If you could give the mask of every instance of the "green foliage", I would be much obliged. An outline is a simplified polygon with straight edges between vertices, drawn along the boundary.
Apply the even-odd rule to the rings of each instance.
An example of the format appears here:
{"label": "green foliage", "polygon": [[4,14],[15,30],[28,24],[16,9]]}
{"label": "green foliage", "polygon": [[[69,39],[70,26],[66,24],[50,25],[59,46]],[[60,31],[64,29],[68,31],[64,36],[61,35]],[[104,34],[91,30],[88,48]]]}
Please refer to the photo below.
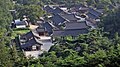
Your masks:
{"label": "green foliage", "polygon": [[23,19],[23,17],[25,14],[28,18],[29,22],[32,22],[34,25],[34,21],[35,23],[38,19],[39,21],[39,18],[45,14],[45,13],[42,9],[43,4],[42,4],[41,0],[15,0],[17,1],[17,5],[16,3],[15,8],[17,12],[17,18]]}
{"label": "green foliage", "polygon": [[[75,41],[74,39],[70,41],[65,40],[66,42],[67,43],[58,42],[58,45],[56,45],[52,46],[50,50],[47,54],[43,54],[43,56],[39,58],[41,62],[46,62],[42,64],[44,65],[42,66],[46,66],[43,64],[47,63],[51,63],[56,66],[66,67],[70,66],[68,67],[78,67],[76,66],[85,67],[91,66],[94,67],[101,67],[114,66],[118,67],[120,65],[119,62],[120,57],[119,59],[120,52],[118,51],[120,50],[119,47],[120,46],[119,43],[120,37],[116,34],[114,39],[107,39],[109,38],[105,36],[104,33],[99,30],[94,30],[89,33],[84,35],[81,35],[75,39],[78,39]],[[53,59],[50,58],[52,57]],[[80,46],[80,50],[79,48]],[[71,42],[72,41],[74,42]],[[74,45],[71,45],[72,44]]]}
{"label": "green foliage", "polygon": [[117,31],[119,35],[120,33],[119,34],[120,30],[120,26],[119,28],[120,22],[119,24],[120,21],[119,16],[120,18],[119,12],[120,14],[120,8],[119,8],[114,11],[109,12],[106,17],[105,15],[102,20],[102,23],[100,24],[103,28],[104,26],[104,31],[109,32],[110,32],[111,35],[114,35]]}
{"label": "green foliage", "polygon": [[[17,51],[16,48],[15,44],[14,43],[12,48],[10,48],[6,45],[9,44],[10,37],[5,34],[9,31],[8,27],[12,19],[9,9],[11,9],[13,8],[11,4],[10,0],[1,0],[0,5],[0,43],[0,67],[42,67],[119,67],[120,65],[120,49],[119,24],[119,15],[120,9],[110,12],[111,13],[106,15],[102,21],[103,21],[103,26],[105,27],[105,31],[107,31],[113,34],[116,32],[117,32],[113,38],[114,39],[109,39],[105,34],[105,33],[100,30],[93,30],[87,34],[82,34],[75,38],[71,36],[58,38],[56,40],[56,45],[52,46],[49,51],[49,52],[44,53],[37,59],[33,59],[32,57],[28,59],[24,57],[24,55],[21,51]],[[43,15],[45,13],[42,10],[40,5],[38,5],[40,1],[41,0],[18,0],[16,1],[20,4],[15,6],[17,11],[18,11],[18,17],[21,18],[25,15],[29,18],[31,22],[34,22],[39,19],[39,17]],[[91,6],[100,6],[97,4],[105,4],[104,6],[108,4],[113,4],[120,0],[99,0],[99,3],[94,0],[86,0],[86,3]],[[83,3],[84,0],[43,0],[45,1],[53,4],[57,3],[61,3],[61,5],[64,1],[68,6],[70,6],[77,3]],[[14,34],[16,31],[19,32],[17,30],[14,30]],[[19,33],[23,32],[21,29]],[[23,31],[26,32],[26,31],[27,30]]]}
{"label": "green foliage", "polygon": [[11,37],[7,36],[10,29],[9,28],[10,23],[12,19],[12,17],[9,11],[9,10],[13,8],[12,5],[11,0],[1,0],[0,3],[0,67],[8,67],[6,66],[12,67],[13,65],[12,61],[13,62],[11,59],[12,59],[12,55],[10,53],[10,48],[8,47],[10,40],[9,38]]}
{"label": "green foliage", "polygon": [[44,4],[49,5],[47,4],[52,4],[56,5],[60,4],[64,4],[69,7],[71,7],[73,5],[77,4],[81,4],[88,5],[90,7],[103,8],[104,9],[108,8],[109,10],[109,5],[113,6],[112,7],[116,6],[116,4],[120,4],[120,0],[41,0]]}
{"label": "green foliage", "polygon": [[15,0],[13,1],[17,1],[18,4],[25,5],[35,4],[38,5],[36,4],[41,4],[41,0]]}
{"label": "green foliage", "polygon": [[30,22],[34,23],[35,22],[38,20],[39,20],[40,17],[43,16],[44,12],[45,13],[39,5],[35,5],[34,4],[30,5],[16,5],[16,9],[18,14],[17,16],[19,16],[17,17],[22,19],[25,14],[30,20]]}

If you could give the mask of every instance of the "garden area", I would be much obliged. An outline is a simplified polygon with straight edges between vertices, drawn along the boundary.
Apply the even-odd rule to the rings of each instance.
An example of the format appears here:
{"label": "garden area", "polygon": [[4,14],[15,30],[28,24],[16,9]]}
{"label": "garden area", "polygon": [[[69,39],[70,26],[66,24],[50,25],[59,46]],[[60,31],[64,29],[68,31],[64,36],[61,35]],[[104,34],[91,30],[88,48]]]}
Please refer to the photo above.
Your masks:
{"label": "garden area", "polygon": [[16,36],[24,34],[30,31],[28,28],[24,29],[19,29],[15,28],[14,30],[13,28],[12,35],[11,39],[15,39],[15,37],[18,37]]}

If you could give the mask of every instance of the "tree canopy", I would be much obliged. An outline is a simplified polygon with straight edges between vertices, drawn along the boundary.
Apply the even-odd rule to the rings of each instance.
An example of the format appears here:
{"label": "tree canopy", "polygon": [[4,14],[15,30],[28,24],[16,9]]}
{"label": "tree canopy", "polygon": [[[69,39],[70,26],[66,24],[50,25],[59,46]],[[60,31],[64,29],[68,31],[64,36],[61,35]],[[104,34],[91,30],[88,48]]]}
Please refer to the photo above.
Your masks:
{"label": "tree canopy", "polygon": [[[99,30],[94,30],[90,32],[90,33],[78,36],[76,39],[70,40],[69,38],[71,37],[64,37],[66,38],[59,40],[61,41],[57,41],[56,45],[53,45],[49,51],[50,52],[45,52],[37,59],[28,59],[28,61],[27,61],[22,65],[25,66],[36,67],[36,66],[40,67],[38,66],[45,67],[90,67],[88,66],[93,67],[115,67],[113,66],[118,67],[120,66],[119,59],[120,61],[120,51],[119,53],[120,49],[120,38],[116,32],[116,36],[115,34],[114,39],[110,39],[104,35],[106,34],[104,33]],[[19,63],[21,63],[20,61]]]}
{"label": "tree canopy", "polygon": [[120,24],[119,22],[120,22],[119,16],[120,18],[120,8],[119,8],[117,9],[116,9],[113,11],[108,12],[108,14],[102,18],[101,28],[102,27],[104,27],[104,31],[109,32],[110,32],[110,34],[114,35],[117,31],[120,35],[120,26],[119,28]]}
{"label": "tree canopy", "polygon": [[12,67],[13,63],[12,65],[11,56],[9,49],[7,45],[9,42],[9,36],[7,36],[7,34],[9,30],[9,26],[11,21],[12,21],[12,17],[9,11],[12,7],[11,2],[13,1],[7,0],[1,0],[0,3],[0,67],[8,67],[6,66]]}
{"label": "tree canopy", "polygon": [[17,12],[17,18],[18,18],[22,19],[24,15],[28,17],[30,22],[34,23],[35,22],[37,21],[35,20],[40,20],[38,19],[46,13],[42,10],[42,4],[41,0],[16,0],[17,2],[17,4],[15,4],[15,9]]}
{"label": "tree canopy", "polygon": [[[101,26],[104,27],[104,31],[99,29],[93,30],[91,31],[87,34],[82,34],[77,37],[73,38],[72,36],[67,36],[63,38],[57,37],[55,43],[56,41],[56,44],[52,46],[48,52],[45,52],[41,55],[40,55],[38,59],[33,59],[31,56],[28,60],[20,51],[17,51],[15,46],[13,42],[13,48],[10,48],[11,43],[10,42],[10,36],[7,35],[7,34],[10,30],[9,31],[10,27],[9,27],[11,20],[12,22],[12,17],[10,11],[8,10],[13,9],[12,1],[10,0],[1,0],[0,3],[0,46],[0,67],[120,67],[120,35],[120,28],[119,30],[120,22],[119,24],[120,18],[119,20],[120,14],[120,8],[113,10],[104,15],[102,19]],[[39,3],[40,2],[41,4],[41,0],[16,0],[17,1],[17,5],[16,3],[15,8],[18,13],[17,17],[22,18],[24,14],[25,15],[29,18],[31,22],[34,22],[39,19],[39,17],[43,15],[44,14],[44,10],[43,12],[41,6]],[[106,4],[110,3],[114,5],[114,3],[119,3],[120,1],[120,0],[87,0],[86,1],[82,0],[45,0],[43,1],[54,3],[61,3],[66,2],[68,5],[72,3],[86,2],[91,6],[95,6],[99,4]],[[110,32],[111,33],[113,38],[111,40],[106,34],[106,32]],[[100,2],[98,3],[97,1],[98,1]]]}
{"label": "tree canopy", "polygon": [[45,13],[39,5],[27,5],[21,6],[23,5],[17,5],[16,8],[18,15],[17,14],[18,18],[23,18],[24,14],[25,15],[30,19],[30,22],[35,22],[37,19],[38,21],[40,17],[43,16],[44,12]]}

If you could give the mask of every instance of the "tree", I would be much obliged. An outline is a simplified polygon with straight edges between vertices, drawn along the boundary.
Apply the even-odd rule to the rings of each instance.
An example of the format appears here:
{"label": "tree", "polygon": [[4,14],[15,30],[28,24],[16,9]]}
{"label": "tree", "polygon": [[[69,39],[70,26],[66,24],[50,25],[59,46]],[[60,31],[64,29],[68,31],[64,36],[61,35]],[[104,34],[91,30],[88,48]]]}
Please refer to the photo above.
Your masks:
{"label": "tree", "polygon": [[0,36],[0,67],[8,67],[6,66],[12,67],[13,65],[11,58],[10,49],[8,45],[6,44],[10,44],[9,41],[10,41],[9,36],[7,36],[8,31],[9,33],[9,28],[8,30],[10,22],[12,21],[12,17],[9,11],[10,8],[11,10],[12,6],[11,3],[12,5],[11,0],[1,0],[0,3],[0,33],[1,31]]}
{"label": "tree", "polygon": [[120,23],[119,24],[120,21],[119,16],[120,18],[119,12],[120,14],[120,8],[119,8],[114,11],[109,12],[106,17],[105,15],[102,19],[102,23],[101,24],[103,28],[104,26],[104,31],[109,32],[110,32],[111,35],[114,35],[117,31],[119,35],[120,33],[120,25],[119,27]]}
{"label": "tree", "polygon": [[41,0],[14,0],[17,1],[18,4],[29,5],[34,4],[38,5],[36,4],[40,4]]}
{"label": "tree", "polygon": [[18,12],[18,18],[23,18],[24,14],[25,15],[31,20],[29,21],[33,23],[36,22],[37,19],[38,21],[40,17],[44,15],[44,13],[45,13],[39,5],[27,5],[21,6],[23,5],[18,5],[17,4],[16,9]]}

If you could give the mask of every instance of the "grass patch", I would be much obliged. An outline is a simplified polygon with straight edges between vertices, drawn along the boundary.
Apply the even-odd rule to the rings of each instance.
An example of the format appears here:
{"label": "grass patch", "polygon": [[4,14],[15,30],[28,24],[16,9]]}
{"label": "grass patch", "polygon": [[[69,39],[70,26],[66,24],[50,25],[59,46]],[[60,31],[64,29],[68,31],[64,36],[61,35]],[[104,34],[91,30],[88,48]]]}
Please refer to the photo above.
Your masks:
{"label": "grass patch", "polygon": [[23,34],[24,34],[30,31],[31,30],[17,30],[15,31],[12,32],[20,35]]}
{"label": "grass patch", "polygon": [[16,29],[18,28],[14,29],[13,30],[11,38],[14,39],[16,38],[14,37],[18,37],[16,36],[24,34],[30,31],[29,29]]}

